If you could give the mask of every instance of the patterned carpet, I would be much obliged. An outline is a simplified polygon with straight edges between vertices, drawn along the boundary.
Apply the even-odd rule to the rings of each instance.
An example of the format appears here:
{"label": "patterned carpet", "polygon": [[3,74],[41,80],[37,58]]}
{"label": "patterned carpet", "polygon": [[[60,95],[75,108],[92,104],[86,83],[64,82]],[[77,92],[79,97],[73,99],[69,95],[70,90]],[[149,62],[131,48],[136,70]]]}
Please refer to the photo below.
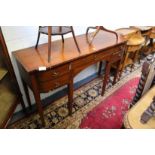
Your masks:
{"label": "patterned carpet", "polygon": [[[102,98],[101,94],[101,90],[102,82],[103,77],[98,78],[79,88],[78,90],[74,91],[74,97],[73,112],[72,116],[69,116],[67,107],[68,97],[66,96],[62,98],[61,98],[45,108],[44,111],[44,115],[46,123],[46,127],[44,128],[50,129],[55,128],[59,129],[72,128],[79,128],[81,121],[87,114],[90,111],[95,107],[102,101],[108,97],[110,95],[117,90],[122,86],[128,81],[140,75],[141,71],[141,64],[145,61],[143,60],[142,59],[140,64],[136,63],[132,73],[130,72],[130,68],[128,67],[125,69],[123,73],[120,81],[118,82],[113,86],[112,85],[113,76],[111,74],[110,78],[105,94]],[[9,126],[8,128],[32,129],[36,129],[43,128],[41,124],[41,122],[39,118],[39,115],[35,113],[26,118],[23,119]]]}

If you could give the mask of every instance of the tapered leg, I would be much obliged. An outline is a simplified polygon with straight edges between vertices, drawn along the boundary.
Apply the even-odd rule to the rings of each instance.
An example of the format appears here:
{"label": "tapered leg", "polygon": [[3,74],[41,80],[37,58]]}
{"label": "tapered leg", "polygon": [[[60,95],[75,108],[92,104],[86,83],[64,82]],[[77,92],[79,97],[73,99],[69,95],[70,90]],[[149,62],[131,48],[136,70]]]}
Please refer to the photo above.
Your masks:
{"label": "tapered leg", "polygon": [[113,86],[116,82],[117,78],[118,78],[121,65],[121,60],[117,62],[116,66],[117,66],[114,77],[113,84]]}
{"label": "tapered leg", "polygon": [[72,115],[72,111],[73,99],[73,78],[68,85],[69,92],[68,90],[69,93],[68,96],[68,104],[69,114]]}
{"label": "tapered leg", "polygon": [[30,108],[32,108],[32,104],[31,103],[29,94],[27,85],[23,79],[22,80],[22,81],[25,93],[26,97],[29,107]]}
{"label": "tapered leg", "polygon": [[74,41],[79,52],[80,54],[81,52],[77,42],[74,32],[73,27],[71,25],[71,29]]}
{"label": "tapered leg", "polygon": [[131,72],[133,69],[138,56],[139,50],[135,52],[133,58],[133,64],[131,66]]}
{"label": "tapered leg", "polygon": [[101,95],[103,96],[105,92],[106,87],[109,75],[111,66],[110,62],[107,62],[106,65],[106,69],[104,78],[103,82],[102,91]]}
{"label": "tapered leg", "polygon": [[52,61],[51,60],[51,39],[52,41],[51,37],[52,31],[52,27],[50,26],[48,26],[48,62]]}
{"label": "tapered leg", "polygon": [[101,61],[99,63],[99,67],[98,74],[100,77],[101,74],[103,62]]}
{"label": "tapered leg", "polygon": [[37,107],[40,117],[41,121],[43,126],[45,126],[45,122],[43,114],[43,110],[41,101],[39,89],[37,87],[37,83],[35,77],[36,76],[31,75],[32,90],[34,94],[34,96],[36,103]]}

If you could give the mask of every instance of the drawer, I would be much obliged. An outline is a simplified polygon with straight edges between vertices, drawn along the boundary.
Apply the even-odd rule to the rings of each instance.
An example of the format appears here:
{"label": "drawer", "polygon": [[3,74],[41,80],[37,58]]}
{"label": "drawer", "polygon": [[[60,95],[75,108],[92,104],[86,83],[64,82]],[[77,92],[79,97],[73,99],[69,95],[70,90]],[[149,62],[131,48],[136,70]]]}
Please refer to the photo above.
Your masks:
{"label": "drawer", "polygon": [[66,64],[52,69],[46,70],[48,71],[37,72],[37,76],[39,81],[42,82],[52,80],[62,76],[64,74],[68,73],[69,71],[69,64]]}
{"label": "drawer", "polygon": [[96,53],[94,56],[95,61],[108,60],[109,59],[112,52],[107,52],[101,51],[103,52]]}
{"label": "drawer", "polygon": [[85,66],[90,64],[90,65],[94,62],[94,58],[93,54],[88,56],[87,56],[83,58],[81,58],[72,62],[71,65],[74,70],[75,68]]}
{"label": "drawer", "polygon": [[114,62],[119,60],[122,59],[124,51],[118,51],[113,53],[112,54],[110,60]]}
{"label": "drawer", "polygon": [[119,52],[117,51],[122,51],[123,47],[122,45],[120,46],[114,47],[104,51],[99,52],[94,55],[95,59],[95,61],[108,60],[111,58],[112,53]]}
{"label": "drawer", "polygon": [[38,83],[39,85],[40,92],[48,92],[50,90],[55,89],[59,87],[64,86],[64,85],[69,83],[70,79],[69,81],[70,77],[69,74],[64,74],[64,75],[56,79],[50,81],[40,82]]}

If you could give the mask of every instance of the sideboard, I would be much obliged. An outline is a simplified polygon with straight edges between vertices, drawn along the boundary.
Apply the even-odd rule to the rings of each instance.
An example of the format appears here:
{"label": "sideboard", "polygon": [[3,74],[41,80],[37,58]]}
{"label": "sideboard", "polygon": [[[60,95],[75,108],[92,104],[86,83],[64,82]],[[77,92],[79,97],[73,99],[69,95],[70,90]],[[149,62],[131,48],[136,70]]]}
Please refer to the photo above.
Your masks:
{"label": "sideboard", "polygon": [[[106,63],[104,79],[103,80],[102,95],[104,95],[105,90],[108,78],[110,72],[111,64],[116,63],[117,65],[117,69],[115,73],[114,83],[115,83],[118,75],[119,69],[123,56],[126,45],[126,40],[120,35],[118,35],[118,39],[114,34],[107,32],[102,31],[98,33],[98,34],[91,45],[88,44],[86,38],[86,34],[76,36],[77,40],[81,53],[79,53],[75,45],[72,37],[65,39],[65,42],[63,44],[60,40],[52,42],[51,50],[52,58],[50,62],[48,62],[48,44],[43,44],[38,46],[38,48],[32,47],[25,49],[20,50],[13,52],[14,57],[16,58],[20,73],[28,103],[31,106],[30,98],[28,92],[28,86],[32,90],[34,95],[39,114],[43,125],[45,125],[45,122],[43,114],[43,109],[40,96],[40,93],[45,93],[62,86],[68,85],[68,109],[70,114],[72,114],[73,92],[74,92],[73,85],[73,80],[75,76],[83,70],[91,65],[105,61]],[[101,68],[98,69],[101,70]]]}

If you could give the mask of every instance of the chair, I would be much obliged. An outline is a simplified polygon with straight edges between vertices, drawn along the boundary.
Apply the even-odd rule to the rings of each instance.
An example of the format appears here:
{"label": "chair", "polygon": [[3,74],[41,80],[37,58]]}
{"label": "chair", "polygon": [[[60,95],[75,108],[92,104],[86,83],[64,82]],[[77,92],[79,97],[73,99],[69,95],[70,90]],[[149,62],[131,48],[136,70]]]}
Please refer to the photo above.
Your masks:
{"label": "chair", "polygon": [[147,59],[143,64],[142,70],[142,74],[137,88],[136,93],[133,99],[131,106],[135,105],[138,100],[147,92],[150,88],[151,87],[153,86],[155,81],[154,82],[155,78],[155,71],[154,66],[155,68],[154,56],[150,55],[149,56],[148,54]]}
{"label": "chair", "polygon": [[124,121],[124,128],[131,129],[155,129],[155,117],[151,117],[147,123],[144,123],[141,121],[142,117],[143,114],[150,105],[152,102],[155,95],[155,86],[153,86],[137,103],[125,114]]}
{"label": "chair", "polygon": [[6,128],[8,123],[14,112],[18,104],[22,104],[21,105],[25,113],[25,106],[24,102],[22,98],[22,95],[20,91],[19,86],[17,82],[13,68],[6,45],[2,32],[1,27],[0,28],[0,128]]}
{"label": "chair", "polygon": [[73,37],[75,43],[79,53],[80,53],[80,49],[76,39],[74,31],[72,26],[39,26],[39,28],[37,40],[35,47],[36,49],[38,46],[38,44],[40,39],[40,35],[43,34],[48,35],[48,61],[50,61],[50,56],[51,42],[51,38],[52,34],[54,36],[59,36],[57,35],[61,36],[62,40],[62,43],[64,43],[64,35],[69,34],[67,33],[72,33]]}

